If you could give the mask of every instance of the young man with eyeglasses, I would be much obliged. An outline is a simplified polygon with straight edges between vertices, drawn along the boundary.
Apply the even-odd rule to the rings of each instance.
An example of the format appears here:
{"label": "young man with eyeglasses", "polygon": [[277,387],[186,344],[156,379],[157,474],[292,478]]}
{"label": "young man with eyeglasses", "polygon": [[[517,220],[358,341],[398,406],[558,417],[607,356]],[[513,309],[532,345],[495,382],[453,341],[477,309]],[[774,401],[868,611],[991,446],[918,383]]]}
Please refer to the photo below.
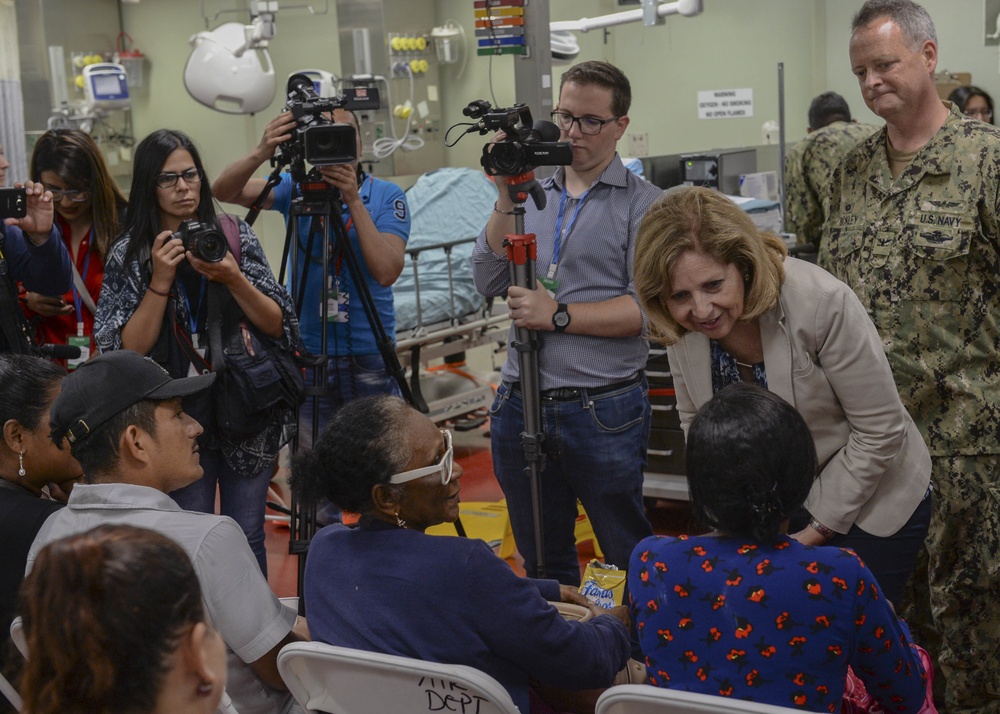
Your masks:
{"label": "young man with eyeglasses", "polygon": [[[546,575],[567,584],[580,584],[580,571],[574,536],[578,498],[584,505],[607,561],[624,569],[635,544],[652,532],[643,510],[642,485],[649,429],[650,406],[643,371],[649,349],[643,336],[646,321],[635,297],[632,269],[635,236],[642,216],[662,191],[626,169],[615,150],[629,123],[630,83],[621,70],[605,62],[588,61],[575,65],[562,75],[558,105],[551,117],[572,147],[573,163],[540,182],[547,200],[544,209],[526,203],[525,232],[537,234],[537,290],[511,285],[503,237],[515,231],[514,207],[502,177],[496,177],[500,197],[473,251],[474,275],[478,290],[486,296],[505,295],[514,325],[539,332],[542,340],[538,355],[545,454],[541,483]],[[524,428],[517,350],[510,346],[502,372],[502,382],[491,410],[491,434],[494,469],[507,499],[514,536],[529,576],[538,577],[532,504],[521,435]]]}

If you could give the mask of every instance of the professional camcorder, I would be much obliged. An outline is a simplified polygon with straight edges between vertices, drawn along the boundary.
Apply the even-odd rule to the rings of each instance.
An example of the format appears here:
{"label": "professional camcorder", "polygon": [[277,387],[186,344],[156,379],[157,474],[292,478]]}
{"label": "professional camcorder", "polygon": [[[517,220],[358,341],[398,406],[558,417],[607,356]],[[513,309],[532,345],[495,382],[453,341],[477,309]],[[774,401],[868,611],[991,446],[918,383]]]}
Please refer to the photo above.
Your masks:
{"label": "professional camcorder", "polygon": [[310,180],[322,180],[315,170],[307,172],[305,165],[320,166],[352,163],[357,160],[357,141],[355,128],[351,124],[333,122],[329,117],[335,109],[359,110],[378,109],[380,105],[378,90],[372,87],[356,87],[335,98],[320,98],[316,92],[312,80],[304,74],[294,74],[288,79],[285,110],[291,112],[298,124],[291,139],[278,145],[275,159],[290,166],[293,179],[299,182]]}
{"label": "professional camcorder", "polygon": [[218,229],[195,220],[186,220],[181,223],[178,230],[170,237],[181,239],[185,250],[190,252],[197,258],[206,262],[220,262],[225,256],[228,250],[228,243],[224,234]]}
{"label": "professional camcorder", "polygon": [[484,148],[481,163],[486,173],[491,175],[514,176],[524,174],[540,166],[555,166],[571,164],[573,159],[571,145],[567,142],[559,142],[560,132],[556,125],[547,121],[532,121],[530,110],[523,102],[512,107],[494,109],[487,100],[475,100],[464,109],[462,114],[480,121],[468,130],[484,134],[488,131],[503,131],[506,135],[503,140],[487,144]]}

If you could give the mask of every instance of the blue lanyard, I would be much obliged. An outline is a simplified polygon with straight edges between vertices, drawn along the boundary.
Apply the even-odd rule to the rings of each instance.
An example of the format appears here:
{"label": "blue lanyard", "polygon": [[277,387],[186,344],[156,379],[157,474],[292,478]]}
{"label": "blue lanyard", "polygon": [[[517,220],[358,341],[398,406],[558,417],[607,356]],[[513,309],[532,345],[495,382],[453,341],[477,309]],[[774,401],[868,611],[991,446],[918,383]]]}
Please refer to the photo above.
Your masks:
{"label": "blue lanyard", "polygon": [[[554,244],[553,253],[548,273],[548,278],[553,278],[559,261],[561,251],[562,243],[561,239],[563,235],[561,231],[568,194],[567,190],[564,185],[562,190],[557,221],[555,228]],[[570,222],[566,229],[565,234],[568,237],[574,226],[581,208],[590,190],[589,188],[580,197]]]}
{"label": "blue lanyard", "polygon": [[[78,332],[82,330],[83,319],[82,318],[82,298],[78,290],[74,281],[71,286],[78,327]],[[83,269],[81,273],[82,282],[85,284],[86,278],[89,271],[89,264],[91,256],[91,245],[89,242],[85,258]]]}
{"label": "blue lanyard", "polygon": [[191,336],[194,337],[197,333],[198,315],[198,311],[204,303],[207,283],[207,279],[203,276],[200,283],[200,293],[197,308],[193,310],[185,287],[183,281],[179,279],[176,281],[179,293],[184,301],[187,308]]}

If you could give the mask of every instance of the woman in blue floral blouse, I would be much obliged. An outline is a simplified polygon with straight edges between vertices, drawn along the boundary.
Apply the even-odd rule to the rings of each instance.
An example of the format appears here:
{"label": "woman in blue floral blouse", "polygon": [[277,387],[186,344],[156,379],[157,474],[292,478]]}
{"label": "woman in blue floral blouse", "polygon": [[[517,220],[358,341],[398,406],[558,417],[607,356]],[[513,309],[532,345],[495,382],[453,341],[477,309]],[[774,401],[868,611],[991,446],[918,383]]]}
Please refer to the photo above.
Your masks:
{"label": "woman in blue floral blouse", "polygon": [[812,436],[801,416],[784,399],[755,385],[739,384],[722,389],[694,417],[687,440],[687,466],[693,514],[714,531],[702,536],[652,537],[640,542],[633,553],[628,571],[633,617],[652,685],[818,712],[839,712],[849,664],[887,712],[918,712],[923,704],[925,692],[924,670],[905,623],[899,620],[868,568],[852,551],[834,547],[805,545],[787,535],[788,519],[810,491],[818,468]]}

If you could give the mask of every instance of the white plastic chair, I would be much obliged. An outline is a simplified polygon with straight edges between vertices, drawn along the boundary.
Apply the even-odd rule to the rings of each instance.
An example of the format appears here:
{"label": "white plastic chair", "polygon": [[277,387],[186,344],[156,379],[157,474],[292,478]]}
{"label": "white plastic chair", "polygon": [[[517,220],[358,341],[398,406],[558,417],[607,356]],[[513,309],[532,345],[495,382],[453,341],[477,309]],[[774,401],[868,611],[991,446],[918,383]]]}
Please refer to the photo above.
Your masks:
{"label": "white plastic chair", "polygon": [[23,657],[27,658],[27,646],[23,628],[22,618],[18,615],[12,622],[10,626],[10,635],[12,640],[16,647]]}
{"label": "white plastic chair", "polygon": [[480,714],[520,714],[506,690],[492,677],[472,667],[461,665],[442,664],[312,642],[299,642],[286,645],[279,654],[277,664],[283,680],[299,704],[308,712],[334,712],[338,714],[425,714],[430,711],[473,712]]}
{"label": "white plastic chair", "polygon": [[[22,618],[19,616],[15,618],[10,627],[11,638],[17,648],[26,660],[28,655],[26,640],[23,629],[23,625]],[[217,709],[218,714],[240,714],[234,706],[227,692],[223,690],[221,699]]]}
{"label": "white plastic chair", "polygon": [[610,687],[598,698],[595,714],[741,714],[745,713],[768,714],[786,714],[800,710],[679,690],[660,688],[649,685],[638,685],[629,684]]}

